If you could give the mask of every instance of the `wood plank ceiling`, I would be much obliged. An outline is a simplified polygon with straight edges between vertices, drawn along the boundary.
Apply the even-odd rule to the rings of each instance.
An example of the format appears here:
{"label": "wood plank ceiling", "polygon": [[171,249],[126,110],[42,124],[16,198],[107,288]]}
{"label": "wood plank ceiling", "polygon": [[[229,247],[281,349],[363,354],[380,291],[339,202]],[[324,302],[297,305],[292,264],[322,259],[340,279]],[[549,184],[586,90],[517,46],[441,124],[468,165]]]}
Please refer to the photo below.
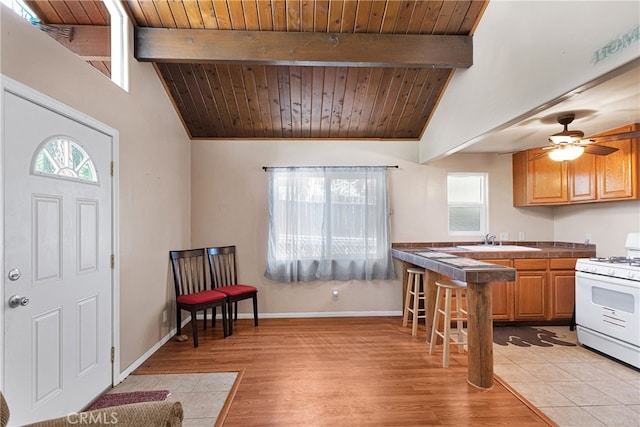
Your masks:
{"label": "wood plank ceiling", "polygon": [[[455,68],[389,64],[378,66],[362,66],[346,61],[342,64],[312,65],[201,61],[180,62],[166,61],[154,65],[191,139],[242,138],[282,138],[305,139],[311,138],[416,140],[421,136]],[[467,36],[472,34],[488,1],[312,0],[229,0],[195,1],[129,0],[123,2],[136,28],[195,29],[300,33],[429,35],[448,36]],[[52,1],[28,2],[45,24],[109,25],[108,13],[100,1]],[[109,64],[91,63],[98,68],[107,69]]]}

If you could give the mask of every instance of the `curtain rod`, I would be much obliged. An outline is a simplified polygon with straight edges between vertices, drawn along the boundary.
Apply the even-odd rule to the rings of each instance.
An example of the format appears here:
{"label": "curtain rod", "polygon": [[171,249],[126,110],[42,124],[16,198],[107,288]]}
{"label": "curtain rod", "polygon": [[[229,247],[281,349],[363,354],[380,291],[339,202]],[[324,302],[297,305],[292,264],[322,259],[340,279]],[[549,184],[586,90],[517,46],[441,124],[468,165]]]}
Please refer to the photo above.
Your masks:
{"label": "curtain rod", "polygon": [[262,169],[266,171],[273,169],[278,169],[301,168],[319,168],[317,169],[324,168],[344,168],[367,167],[375,167],[396,168],[396,169],[400,167],[397,165],[392,165],[372,166],[367,165],[365,166],[263,166]]}

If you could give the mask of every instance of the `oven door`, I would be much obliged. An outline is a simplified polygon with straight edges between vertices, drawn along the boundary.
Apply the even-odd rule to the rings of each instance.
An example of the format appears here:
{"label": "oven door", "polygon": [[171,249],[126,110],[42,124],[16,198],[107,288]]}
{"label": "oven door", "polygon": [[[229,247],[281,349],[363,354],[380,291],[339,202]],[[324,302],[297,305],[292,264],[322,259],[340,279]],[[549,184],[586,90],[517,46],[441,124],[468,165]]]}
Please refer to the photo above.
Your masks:
{"label": "oven door", "polygon": [[640,282],[599,275],[577,271],[575,284],[576,288],[576,324],[602,334],[625,342],[635,346],[640,346]]}

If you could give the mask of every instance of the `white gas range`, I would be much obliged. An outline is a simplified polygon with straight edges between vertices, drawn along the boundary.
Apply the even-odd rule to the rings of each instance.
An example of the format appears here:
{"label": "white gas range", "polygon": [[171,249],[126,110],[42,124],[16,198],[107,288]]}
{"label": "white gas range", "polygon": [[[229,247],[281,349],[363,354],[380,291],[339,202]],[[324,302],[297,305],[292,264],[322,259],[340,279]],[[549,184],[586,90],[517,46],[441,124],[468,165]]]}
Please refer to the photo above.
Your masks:
{"label": "white gas range", "polygon": [[629,233],[626,242],[627,255],[618,257],[579,259],[576,264],[576,297],[575,310],[578,339],[580,343],[640,369],[640,233]]}

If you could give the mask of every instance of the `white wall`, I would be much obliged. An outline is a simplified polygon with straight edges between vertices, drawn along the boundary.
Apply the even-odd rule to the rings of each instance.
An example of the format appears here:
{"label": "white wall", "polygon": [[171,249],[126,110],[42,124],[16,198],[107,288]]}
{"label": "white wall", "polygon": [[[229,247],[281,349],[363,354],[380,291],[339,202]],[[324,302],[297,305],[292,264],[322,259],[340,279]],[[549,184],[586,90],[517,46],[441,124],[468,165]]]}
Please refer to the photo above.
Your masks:
{"label": "white wall", "polygon": [[[417,164],[417,142],[279,141],[192,141],[192,243],[194,247],[236,244],[239,253],[240,279],[259,288],[259,310],[261,316],[297,315],[382,314],[401,311],[401,285],[399,280],[385,281],[320,282],[285,284],[271,282],[264,277],[267,249],[268,225],[268,175],[261,166],[342,165],[399,165],[398,169],[389,169],[392,234],[392,242],[463,241],[480,241],[480,236],[451,238],[447,233],[446,200],[446,172],[489,172],[490,228],[495,234],[506,230],[514,240],[519,231],[525,231],[528,240],[553,240],[553,208],[521,209],[511,207],[511,157],[492,155],[456,155],[427,166]],[[250,302],[240,302],[240,312],[251,312]],[[340,289],[340,299],[334,302],[330,296],[333,289]]]}
{"label": "white wall", "polygon": [[640,56],[639,41],[597,63],[592,62],[593,53],[618,37],[636,28],[639,24],[640,1],[510,1],[492,0],[488,5],[474,35],[474,65],[468,69],[460,69],[455,72],[422,138],[420,146],[420,162],[425,163],[462,148],[465,144],[486,133],[599,77]]}
{"label": "white wall", "polygon": [[162,324],[161,313],[166,307],[172,312],[174,293],[168,267],[168,250],[190,244],[190,208],[189,141],[177,116],[152,66],[131,60],[131,93],[126,93],[104,76],[42,32],[2,6],[0,13],[1,25],[0,39],[1,45],[0,72],[81,112],[118,130],[120,139],[118,167],[120,182],[119,217],[120,223],[120,298],[120,364],[122,371],[167,334],[172,323]]}

